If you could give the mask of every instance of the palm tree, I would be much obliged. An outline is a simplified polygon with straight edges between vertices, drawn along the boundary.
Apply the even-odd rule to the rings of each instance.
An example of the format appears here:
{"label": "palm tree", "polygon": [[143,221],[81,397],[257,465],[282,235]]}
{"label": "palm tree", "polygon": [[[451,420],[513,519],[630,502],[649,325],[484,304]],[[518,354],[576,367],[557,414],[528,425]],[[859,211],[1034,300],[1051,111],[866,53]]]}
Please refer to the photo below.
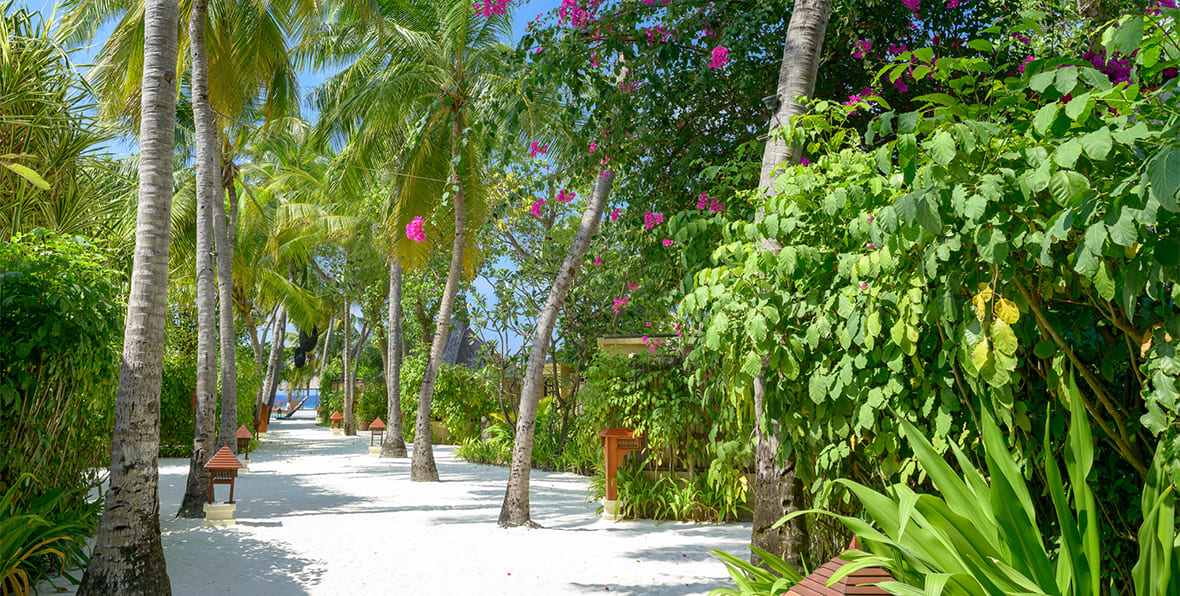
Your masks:
{"label": "palm tree", "polygon": [[[12,9],[12,2],[0,3],[0,129],[0,205],[0,240],[8,240],[14,235],[36,228],[55,230],[64,235],[88,235],[99,241],[112,230],[122,230],[123,222],[132,220],[126,197],[102,183],[119,166],[110,160],[100,159],[95,152],[96,146],[110,137],[88,113],[84,81],[70,65],[67,52],[54,42],[37,13]],[[129,256],[131,242],[125,245]]]}
{"label": "palm tree", "polygon": [[[289,31],[304,30],[315,8],[308,3],[295,1],[259,4],[250,0],[221,0],[207,18],[207,1],[190,1],[181,6],[189,14],[189,36],[180,45],[189,44],[192,68],[194,125],[196,131],[197,201],[213,205],[212,226],[217,252],[217,288],[221,305],[220,332],[222,409],[220,428],[223,442],[236,451],[237,406],[232,297],[233,232],[237,209],[232,160],[234,149],[228,142],[236,120],[260,97],[266,101],[266,115],[289,112],[297,105],[295,75],[286,50],[285,36]],[[63,5],[66,14],[58,34],[73,44],[92,38],[100,24],[115,19],[120,19],[90,73],[100,98],[100,108],[108,117],[135,118],[135,76],[126,72],[125,64],[141,60],[137,34],[143,30],[143,14],[134,3],[70,0]],[[231,199],[229,224],[225,221],[224,196],[227,190]],[[218,127],[226,141],[225,156],[221,158]],[[217,162],[223,162],[227,175],[223,177]],[[208,85],[210,72],[216,73],[212,86]],[[201,319],[205,325],[212,325],[213,319]],[[198,302],[213,304],[200,296]],[[206,288],[198,283],[198,294]],[[222,115],[215,121],[213,111]],[[206,233],[199,225],[198,234]]]}
{"label": "palm tree", "polygon": [[[764,370],[755,377],[753,391],[755,419],[755,470],[752,544],[787,561],[800,570],[807,545],[807,536],[802,516],[780,526],[775,525],[783,516],[803,506],[803,484],[798,475],[794,449],[784,459],[780,454],[779,424],[766,420]],[[832,6],[831,0],[796,0],[789,24],[777,89],[779,104],[770,126],[770,132],[763,156],[759,187],[764,192],[773,192],[774,171],[782,165],[798,163],[800,148],[791,145],[774,132],[789,123],[792,117],[805,113],[806,108],[797,98],[811,96],[814,91],[823,42]],[[773,241],[763,240],[763,246],[776,252],[781,248]],[[758,556],[751,553],[751,563],[760,564]]]}
{"label": "palm tree", "polygon": [[504,527],[535,525],[530,519],[529,498],[529,477],[532,465],[531,457],[537,411],[544,385],[543,374],[546,354],[555,321],[592,238],[596,232],[613,180],[613,173],[604,170],[598,177],[593,193],[584,210],[577,234],[555,279],[546,302],[539,315],[532,341],[520,402],[510,475],[498,523]]}
{"label": "palm tree", "polygon": [[[472,255],[467,240],[469,225],[486,218],[485,191],[482,182],[482,146],[497,121],[491,98],[499,83],[493,72],[511,50],[500,41],[511,35],[511,16],[501,14],[487,19],[477,16],[470,0],[394,0],[385,7],[385,19],[376,26],[361,20],[348,21],[335,32],[352,34],[348,41],[322,47],[345,47],[358,58],[349,67],[331,79],[319,93],[321,105],[360,106],[372,111],[384,107],[384,114],[367,122],[411,121],[398,154],[402,167],[395,184],[397,200],[390,223],[398,231],[415,216],[453,215],[451,258],[426,371],[421,385],[411,475],[414,481],[438,481],[431,445],[430,418],[432,396],[461,279],[479,253]],[[415,265],[407,259],[415,252],[404,237],[395,241],[393,251],[403,253],[403,267]],[[423,203],[441,194],[443,199],[431,209]],[[340,59],[325,51],[316,60]],[[445,232],[432,223],[431,232]]]}
{"label": "palm tree", "polygon": [[144,7],[144,39],[140,131],[140,179],[136,240],[120,377],[117,395],[109,484],[92,554],[78,591],[81,595],[118,594],[171,594],[160,535],[157,462],[168,261],[170,210],[173,170],[173,130],[175,113],[178,4],[173,0],[147,0]]}

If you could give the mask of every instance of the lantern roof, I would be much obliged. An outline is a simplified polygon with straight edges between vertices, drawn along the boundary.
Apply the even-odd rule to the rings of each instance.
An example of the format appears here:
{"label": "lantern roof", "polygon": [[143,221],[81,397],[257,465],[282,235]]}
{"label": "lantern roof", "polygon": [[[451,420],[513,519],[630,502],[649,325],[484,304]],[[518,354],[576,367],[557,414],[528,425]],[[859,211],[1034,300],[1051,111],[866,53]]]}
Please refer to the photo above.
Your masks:
{"label": "lantern roof", "polygon": [[378,417],[369,425],[370,430],[386,430],[386,424]]}
{"label": "lantern roof", "polygon": [[343,419],[343,416],[337,411],[336,411],[329,417],[333,420],[334,420],[338,421]]}
{"label": "lantern roof", "polygon": [[235,470],[241,468],[241,464],[227,446],[223,446],[204,467],[211,470]]}
{"label": "lantern roof", "polygon": [[245,424],[243,424],[237,429],[236,434],[236,438],[241,439],[249,439],[254,437]]}

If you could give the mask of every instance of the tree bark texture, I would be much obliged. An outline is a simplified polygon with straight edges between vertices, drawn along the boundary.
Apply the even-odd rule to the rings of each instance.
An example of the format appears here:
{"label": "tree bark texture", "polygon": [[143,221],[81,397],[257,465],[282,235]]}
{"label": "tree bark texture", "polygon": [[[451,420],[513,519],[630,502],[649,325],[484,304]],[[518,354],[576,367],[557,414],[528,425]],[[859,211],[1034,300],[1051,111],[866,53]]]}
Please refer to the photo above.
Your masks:
{"label": "tree bark texture", "polygon": [[[217,275],[219,298],[219,319],[221,398],[221,407],[218,443],[229,447],[232,452],[237,453],[236,431],[237,427],[237,395],[236,372],[236,335],[234,330],[233,281],[232,267],[234,251],[232,226],[227,225],[223,188],[222,168],[218,167],[213,200],[213,227],[217,253]],[[212,151],[217,155],[216,133],[214,128]],[[214,123],[210,112],[209,125]],[[220,164],[218,159],[214,164]]]}
{"label": "tree bark texture", "polygon": [[[812,96],[832,4],[831,0],[796,0],[788,28],[777,89],[778,107],[771,121],[760,174],[759,189],[765,192],[772,192],[775,170],[784,164],[794,164],[800,159],[800,148],[775,135],[777,130],[788,125],[792,117],[806,113],[806,108],[797,98]],[[794,454],[780,459],[777,432],[763,431],[764,426],[777,428],[777,422],[765,420],[764,400],[765,394],[764,378],[761,373],[755,381],[755,409],[757,424],[755,451],[756,477],[752,544],[786,560],[799,568],[807,542],[805,524],[802,516],[777,529],[769,527],[802,504],[802,488],[795,469]],[[777,252],[780,248],[776,240],[764,238],[761,247]],[[764,215],[764,208],[758,208],[758,219]],[[751,554],[751,562],[757,564],[758,557]]]}
{"label": "tree bark texture", "polygon": [[[273,409],[273,397],[277,388],[278,380],[281,369],[282,354],[284,345],[286,322],[287,318],[285,309],[281,307],[272,333],[271,352],[269,357],[263,391],[258,404],[266,403],[269,417],[269,410]],[[256,426],[261,422],[262,407],[257,407]]]}
{"label": "tree bark texture", "polygon": [[387,416],[387,428],[382,446],[381,457],[385,458],[390,457],[403,458],[408,456],[403,434],[400,388],[401,365],[403,356],[401,351],[402,317],[401,301],[402,297],[402,271],[400,259],[393,259],[390,264],[389,283],[389,303],[386,360]]}
{"label": "tree bark texture", "polygon": [[131,595],[171,595],[160,535],[158,487],[158,454],[171,203],[173,188],[173,130],[175,117],[178,7],[176,0],[145,0],[145,40],[141,99],[139,179],[136,237],[112,440],[109,485],[90,560],[77,593],[85,596],[110,594]]}
{"label": "tree bark texture", "polygon": [[[785,459],[780,457],[779,422],[768,420],[765,414],[765,387],[763,373],[754,378],[755,432],[756,436],[753,523],[752,544],[768,552],[779,556],[798,570],[802,570],[807,544],[806,526],[802,523],[788,523],[776,528],[771,527],[784,516],[800,509],[803,502],[803,486],[797,475],[794,449]],[[761,563],[760,558],[751,553],[751,563],[757,565]]]}
{"label": "tree bark texture", "polygon": [[773,187],[774,170],[784,164],[796,164],[800,157],[800,147],[791,145],[774,134],[777,129],[788,125],[792,117],[806,113],[806,108],[797,98],[801,96],[810,98],[813,94],[825,35],[831,11],[832,0],[796,0],[789,24],[777,89],[778,107],[771,120],[768,139],[764,151],[759,186],[764,191]]}
{"label": "tree bark texture", "polygon": [[555,279],[534,331],[520,402],[520,408],[517,420],[512,462],[507,487],[498,522],[502,527],[533,526],[530,516],[529,497],[529,483],[531,468],[531,458],[537,411],[544,388],[545,357],[557,316],[581,264],[583,256],[598,227],[613,181],[613,172],[603,171],[599,176],[583,214],[577,234]]}
{"label": "tree bark texture", "polygon": [[352,367],[351,333],[352,329],[351,312],[351,303],[346,300],[344,317],[342,359],[342,369],[344,385],[344,394],[343,431],[345,435],[351,436],[356,435],[355,410],[355,391],[351,373]]}
{"label": "tree bark texture", "polygon": [[216,451],[215,430],[215,409],[217,386],[215,374],[216,358],[216,333],[213,246],[214,204],[219,176],[214,177],[217,137],[213,125],[209,99],[206,51],[204,41],[204,29],[208,0],[196,0],[192,6],[189,28],[192,69],[193,106],[196,138],[196,277],[197,323],[196,383],[193,445],[185,492],[177,516],[187,518],[203,518],[209,487],[209,471],[203,466]]}
{"label": "tree bark texture", "polygon": [[[455,227],[451,261],[440,305],[429,356],[420,391],[414,445],[411,466],[411,481],[439,481],[431,440],[431,405],[434,387],[451,324],[451,317],[462,271],[466,237],[467,214],[459,165],[453,165],[450,184],[456,191],[453,200]],[[459,153],[459,143],[463,125],[460,113],[454,113],[452,121],[452,164],[456,163]]]}

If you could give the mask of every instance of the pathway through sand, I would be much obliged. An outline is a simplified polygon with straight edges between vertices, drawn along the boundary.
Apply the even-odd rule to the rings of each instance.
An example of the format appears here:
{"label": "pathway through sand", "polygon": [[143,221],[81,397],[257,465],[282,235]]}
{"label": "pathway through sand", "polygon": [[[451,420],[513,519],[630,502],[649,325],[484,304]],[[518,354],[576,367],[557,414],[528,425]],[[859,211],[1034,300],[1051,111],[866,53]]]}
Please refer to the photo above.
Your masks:
{"label": "pathway through sand", "polygon": [[[507,468],[466,463],[455,458],[452,446],[434,447],[441,483],[409,482],[409,460],[368,457],[369,433],[339,438],[305,417],[273,422],[260,450],[251,453],[250,472],[239,477],[235,490],[238,526],[202,529],[199,520],[173,518],[182,496],[189,461],[169,458],[160,462],[161,525],[169,575],[174,594],[323,595],[378,593],[425,595],[534,595],[600,593],[680,595],[703,594],[729,581],[723,565],[709,554],[713,548],[744,554],[751,530],[748,523],[718,525],[639,521],[613,522],[596,517],[597,504],[586,502],[587,478],[571,474],[531,472],[531,513],[543,529],[500,529],[496,523],[507,480]],[[217,486],[217,499],[224,499],[226,487]]]}

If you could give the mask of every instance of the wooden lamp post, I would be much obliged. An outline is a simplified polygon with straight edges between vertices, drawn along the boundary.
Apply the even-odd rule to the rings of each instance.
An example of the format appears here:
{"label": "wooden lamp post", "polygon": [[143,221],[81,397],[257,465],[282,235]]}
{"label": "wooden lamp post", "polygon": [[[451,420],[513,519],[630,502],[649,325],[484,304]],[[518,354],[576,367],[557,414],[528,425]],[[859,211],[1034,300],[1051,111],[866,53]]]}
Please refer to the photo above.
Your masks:
{"label": "wooden lamp post", "polygon": [[249,448],[250,442],[253,436],[245,424],[242,424],[236,432],[237,448],[239,453],[244,454],[245,461],[242,464],[241,472],[249,472],[248,466],[249,462]]}
{"label": "wooden lamp post", "polygon": [[385,423],[378,417],[368,426],[371,433],[371,439],[369,451],[370,455],[379,455],[381,451],[384,432],[386,428]]}
{"label": "wooden lamp post", "polygon": [[[234,500],[234,486],[237,472],[241,464],[227,446],[223,446],[204,466],[210,473],[208,500],[204,507],[206,517],[203,526],[226,526],[236,524],[234,514],[236,507]],[[229,498],[227,502],[222,504],[214,504],[214,487],[218,484],[229,484]]]}
{"label": "wooden lamp post", "polygon": [[341,427],[343,416],[337,411],[330,416],[330,423],[332,434],[337,436],[342,435],[342,431]]}

